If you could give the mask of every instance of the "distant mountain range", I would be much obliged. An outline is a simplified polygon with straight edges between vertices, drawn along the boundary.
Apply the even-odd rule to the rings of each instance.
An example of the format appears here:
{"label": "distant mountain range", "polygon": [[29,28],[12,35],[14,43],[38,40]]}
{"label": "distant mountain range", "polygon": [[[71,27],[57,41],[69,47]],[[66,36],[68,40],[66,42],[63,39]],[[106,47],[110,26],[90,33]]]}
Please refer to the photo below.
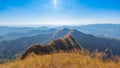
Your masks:
{"label": "distant mountain range", "polygon": [[0,29],[0,42],[4,40],[10,41],[8,40],[14,40],[19,38],[24,37],[34,36],[38,34],[47,34],[51,33],[51,34],[56,31],[64,28],[75,29],[76,29],[81,32],[88,34],[91,34],[99,37],[112,38],[120,40],[120,30],[119,32],[120,28],[120,24],[94,24],[90,25],[78,26],[69,26],[55,27],[51,28],[43,26],[44,27],[40,26],[42,27],[35,27],[37,28],[33,27],[15,27],[1,26]]}
{"label": "distant mountain range", "polygon": [[[25,33],[23,29],[23,32],[16,32],[16,31],[11,33],[11,32],[7,34],[1,35],[0,38],[0,42],[6,40],[8,41],[17,39],[22,37],[26,37],[35,36],[41,34],[52,34],[57,30],[55,29],[51,29],[45,30],[38,29],[29,31],[26,32],[25,30]],[[19,31],[19,30],[18,29],[18,31]]]}
{"label": "distant mountain range", "polygon": [[[38,44],[48,44],[50,41],[55,40],[62,38],[67,35],[69,34],[70,35],[74,38],[74,40],[78,42],[83,48],[90,51],[94,51],[94,50],[98,49],[98,51],[106,51],[106,52],[108,56],[115,55],[120,55],[119,50],[120,52],[120,41],[115,39],[107,38],[103,38],[95,36],[90,34],[86,34],[79,31],[75,29],[72,29],[65,28],[61,29],[54,29],[56,30],[52,29],[52,30],[50,29],[46,31],[47,30],[43,31],[45,30],[38,32],[40,31],[34,31],[36,32],[35,33],[39,33],[37,35],[26,37],[21,37],[13,40],[5,41],[0,42],[0,58],[11,59],[22,54],[26,49],[27,48],[31,45]],[[34,33],[33,31],[32,33],[31,31],[31,34]],[[28,31],[28,35],[30,35],[29,33]]]}
{"label": "distant mountain range", "polygon": [[93,24],[91,25],[77,26],[63,26],[58,28],[67,28],[65,27],[72,29],[76,29],[84,33],[96,35],[95,36],[101,37],[112,38],[120,40],[120,24]]}
{"label": "distant mountain range", "polygon": [[98,49],[98,51],[104,51],[106,52],[108,56],[115,55],[120,55],[119,50],[120,52],[120,40],[119,42],[120,34],[120,25],[118,24],[94,24],[94,25],[76,26],[66,26],[54,28],[42,27],[32,28],[34,27],[9,27],[3,26],[5,27],[0,27],[0,58],[7,59],[11,59],[20,55],[31,45],[38,44],[48,44],[50,41],[55,40],[62,38],[67,35],[71,35],[74,39],[76,41],[85,49],[91,51],[95,51],[93,50]]}

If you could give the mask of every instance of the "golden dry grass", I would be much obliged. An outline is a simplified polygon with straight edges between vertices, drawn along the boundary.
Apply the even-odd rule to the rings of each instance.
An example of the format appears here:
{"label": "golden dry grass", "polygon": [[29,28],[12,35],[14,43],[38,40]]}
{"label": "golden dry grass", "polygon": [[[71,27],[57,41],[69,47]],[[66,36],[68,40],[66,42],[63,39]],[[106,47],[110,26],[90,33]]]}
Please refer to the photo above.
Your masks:
{"label": "golden dry grass", "polygon": [[116,63],[111,61],[107,62],[105,62],[99,59],[95,58],[91,58],[90,56],[86,55],[81,55],[78,53],[58,53],[56,54],[45,55],[41,56],[37,56],[33,54],[28,57],[27,59],[23,60],[19,60],[14,62],[10,62],[3,64],[0,65],[0,68],[120,68],[120,62]]}

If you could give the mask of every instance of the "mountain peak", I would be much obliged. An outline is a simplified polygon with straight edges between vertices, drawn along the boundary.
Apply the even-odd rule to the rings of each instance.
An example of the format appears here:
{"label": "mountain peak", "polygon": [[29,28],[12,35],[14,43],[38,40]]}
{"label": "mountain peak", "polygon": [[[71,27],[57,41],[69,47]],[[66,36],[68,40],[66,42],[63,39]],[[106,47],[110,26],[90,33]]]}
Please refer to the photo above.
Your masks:
{"label": "mountain peak", "polygon": [[60,30],[65,30],[69,31],[71,29],[67,28],[64,28]]}
{"label": "mountain peak", "polygon": [[64,28],[57,31],[59,33],[65,34],[69,32],[71,30],[67,28]]}

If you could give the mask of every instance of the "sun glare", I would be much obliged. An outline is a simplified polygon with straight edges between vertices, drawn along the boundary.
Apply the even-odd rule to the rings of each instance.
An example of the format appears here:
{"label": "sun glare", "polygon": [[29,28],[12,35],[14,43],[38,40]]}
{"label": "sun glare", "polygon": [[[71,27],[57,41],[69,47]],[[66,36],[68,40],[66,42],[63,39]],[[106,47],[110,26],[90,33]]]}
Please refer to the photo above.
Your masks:
{"label": "sun glare", "polygon": [[55,8],[57,7],[57,0],[53,0],[54,9]]}

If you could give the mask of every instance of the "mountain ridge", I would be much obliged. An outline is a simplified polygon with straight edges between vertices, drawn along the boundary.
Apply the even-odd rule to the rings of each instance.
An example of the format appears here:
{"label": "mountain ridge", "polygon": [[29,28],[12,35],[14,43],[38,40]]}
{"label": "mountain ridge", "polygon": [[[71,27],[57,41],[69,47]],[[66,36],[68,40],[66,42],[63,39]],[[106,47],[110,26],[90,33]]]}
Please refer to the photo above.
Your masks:
{"label": "mountain ridge", "polygon": [[45,45],[42,44],[41,46],[41,44],[35,45],[30,46],[24,53],[21,58],[21,59],[25,59],[30,53],[34,53],[38,55],[42,55],[46,54],[57,53],[61,51],[71,52],[77,50],[81,51],[79,50],[81,50],[81,45],[80,45],[73,39],[71,35],[67,35],[63,38],[61,38],[54,40],[52,40],[49,44]]}

